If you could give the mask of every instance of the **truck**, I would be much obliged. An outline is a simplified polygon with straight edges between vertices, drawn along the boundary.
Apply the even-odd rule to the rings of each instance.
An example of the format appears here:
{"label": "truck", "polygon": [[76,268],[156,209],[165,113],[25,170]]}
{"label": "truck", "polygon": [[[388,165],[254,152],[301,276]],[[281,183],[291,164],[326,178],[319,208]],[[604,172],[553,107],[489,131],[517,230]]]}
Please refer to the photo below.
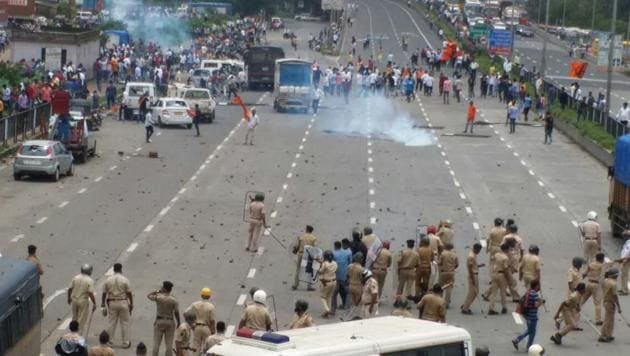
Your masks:
{"label": "truck", "polygon": [[284,58],[285,56],[283,49],[279,47],[265,46],[256,46],[248,49],[243,56],[245,66],[245,70],[247,74],[247,83],[250,90],[266,86],[273,87],[275,70],[275,60]]}
{"label": "truck", "polygon": [[169,96],[180,98],[185,100],[191,110],[195,108],[198,104],[205,122],[212,123],[215,117],[216,102],[211,95],[210,90],[203,88],[197,88],[186,85],[176,84],[169,87]]}
{"label": "truck", "polygon": [[616,237],[621,237],[622,232],[630,227],[630,133],[618,138],[615,149],[615,156],[613,164],[609,169],[609,202],[608,211],[612,234]]}
{"label": "truck", "polygon": [[274,96],[274,109],[278,112],[294,111],[307,113],[312,104],[313,93],[312,74],[312,62],[307,60],[292,58],[276,60],[275,65]]}

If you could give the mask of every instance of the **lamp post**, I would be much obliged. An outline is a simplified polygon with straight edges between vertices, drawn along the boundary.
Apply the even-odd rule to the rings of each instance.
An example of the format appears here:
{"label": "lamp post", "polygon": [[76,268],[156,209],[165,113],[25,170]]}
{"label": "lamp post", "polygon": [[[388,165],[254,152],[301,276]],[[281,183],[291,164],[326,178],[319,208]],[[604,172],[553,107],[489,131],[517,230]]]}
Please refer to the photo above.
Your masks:
{"label": "lamp post", "polygon": [[592,0],[592,16],[591,27],[591,31],[594,31],[595,23],[595,18],[596,8],[597,0]]}
{"label": "lamp post", "polygon": [[606,120],[604,126],[605,130],[609,129],[607,128],[608,121],[607,119],[610,112],[611,105],[610,101],[612,81],[613,60],[615,32],[616,32],[617,8],[618,0],[613,0],[613,9],[610,39],[609,44],[607,76],[606,102],[605,112],[606,114]]}
{"label": "lamp post", "polygon": [[[546,33],[543,37],[543,46],[541,62],[541,68],[540,72],[543,78],[545,78],[546,70],[546,59],[547,41],[548,33]],[[548,27],[549,23],[549,14],[550,0],[546,0],[545,21],[545,26],[544,31],[547,32]]]}

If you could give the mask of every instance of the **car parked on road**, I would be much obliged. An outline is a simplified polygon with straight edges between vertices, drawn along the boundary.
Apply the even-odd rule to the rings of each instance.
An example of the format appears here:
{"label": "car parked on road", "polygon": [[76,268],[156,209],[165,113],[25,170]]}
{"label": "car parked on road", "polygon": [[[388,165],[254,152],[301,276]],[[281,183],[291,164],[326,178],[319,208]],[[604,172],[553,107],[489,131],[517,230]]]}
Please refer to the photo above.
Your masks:
{"label": "car parked on road", "polygon": [[521,36],[530,38],[534,37],[534,32],[530,29],[522,26],[518,26],[516,29],[516,33]]}
{"label": "car parked on road", "polygon": [[173,97],[167,97],[165,98],[161,98],[151,107],[153,118],[159,126],[172,125],[184,125],[188,128],[192,128],[192,118],[189,112],[189,108],[187,102],[181,98]]}
{"label": "car parked on road", "polygon": [[169,97],[176,97],[185,100],[191,110],[195,110],[195,105],[198,105],[203,117],[205,123],[212,123],[215,117],[216,101],[212,98],[210,90],[202,88],[193,88],[193,87],[176,84],[170,88]]}
{"label": "car parked on road", "polygon": [[61,175],[74,175],[73,157],[71,152],[65,148],[61,142],[49,140],[32,140],[24,142],[19,148],[13,166],[13,174],[15,180],[19,180],[24,176],[42,176],[40,175],[50,176],[54,181],[58,181]]}

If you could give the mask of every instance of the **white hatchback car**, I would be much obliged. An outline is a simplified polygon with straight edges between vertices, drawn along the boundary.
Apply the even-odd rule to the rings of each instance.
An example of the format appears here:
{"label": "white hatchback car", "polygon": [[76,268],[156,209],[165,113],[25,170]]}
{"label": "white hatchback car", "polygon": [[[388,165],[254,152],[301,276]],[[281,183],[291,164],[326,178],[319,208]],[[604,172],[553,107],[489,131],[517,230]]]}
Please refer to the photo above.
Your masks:
{"label": "white hatchback car", "polygon": [[159,126],[170,125],[185,125],[189,128],[192,127],[192,118],[188,112],[188,105],[186,101],[180,98],[172,97],[159,98],[152,107],[152,114],[155,121]]}

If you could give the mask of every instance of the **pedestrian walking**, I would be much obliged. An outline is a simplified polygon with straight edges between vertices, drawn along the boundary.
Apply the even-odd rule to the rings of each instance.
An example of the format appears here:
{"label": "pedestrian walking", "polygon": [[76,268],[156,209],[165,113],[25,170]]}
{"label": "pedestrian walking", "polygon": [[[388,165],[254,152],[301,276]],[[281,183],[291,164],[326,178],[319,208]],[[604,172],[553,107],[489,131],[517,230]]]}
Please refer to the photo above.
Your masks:
{"label": "pedestrian walking", "polygon": [[603,324],[600,331],[600,336],[598,340],[600,342],[610,342],[614,340],[613,334],[614,328],[614,314],[616,309],[620,315],[621,314],[621,310],[617,293],[617,279],[619,272],[615,267],[605,273],[605,280],[603,286],[603,297],[604,317]]}
{"label": "pedestrian walking", "polygon": [[364,255],[360,252],[358,252],[353,255],[352,263],[348,268],[348,278],[349,290],[351,306],[351,310],[350,315],[354,315],[357,314],[360,307],[362,288],[363,280],[362,282],[363,263]]}
{"label": "pedestrian walking", "polygon": [[531,347],[534,341],[536,334],[538,319],[538,309],[545,301],[540,297],[539,290],[539,281],[535,280],[531,282],[529,289],[525,292],[524,299],[521,303],[521,313],[525,319],[527,324],[527,329],[511,341],[514,347],[518,351],[520,342],[527,337],[528,338],[527,345],[527,350]]}
{"label": "pedestrian walking", "polygon": [[207,287],[203,287],[200,292],[201,300],[194,302],[187,308],[186,312],[191,311],[195,317],[195,322],[193,326],[192,347],[197,351],[194,355],[201,355],[200,352],[207,337],[216,332],[215,323],[216,318],[215,306],[209,301],[213,291]]}
{"label": "pedestrian walking", "polygon": [[554,317],[557,324],[561,314],[564,322],[564,327],[549,338],[557,345],[562,344],[562,338],[572,331],[577,329],[577,325],[581,308],[581,301],[585,292],[586,287],[584,283],[580,282],[576,287],[575,291],[565,300],[560,305]]}
{"label": "pedestrian walking", "polygon": [[415,241],[411,239],[406,241],[407,247],[401,251],[397,258],[397,269],[398,277],[397,296],[405,296],[409,297],[415,295],[413,290],[416,277],[416,268],[419,264],[419,255],[414,249]]}
{"label": "pedestrian walking", "polygon": [[106,89],[106,93],[107,109],[111,109],[111,107],[115,104],[116,100],[117,89],[115,85],[114,85],[112,81],[109,81],[109,84]]}
{"label": "pedestrian walking", "polygon": [[454,247],[452,243],[448,243],[444,245],[445,250],[441,254],[438,261],[439,273],[439,284],[442,286],[447,310],[450,306],[452,290],[454,286],[455,271],[459,266],[457,254],[453,250]]}
{"label": "pedestrian walking", "polygon": [[507,117],[506,124],[507,124],[509,120],[509,133],[511,134],[515,133],[516,121],[518,118],[519,114],[519,110],[517,106],[514,101],[512,101],[507,105],[509,105],[507,113]]}
{"label": "pedestrian walking", "polygon": [[583,242],[584,259],[587,263],[594,259],[596,253],[601,250],[601,228],[597,220],[598,215],[595,211],[591,211],[587,213],[587,221],[580,224],[579,229],[582,236]]}
{"label": "pedestrian walking", "polygon": [[247,306],[239,322],[238,329],[245,327],[255,330],[262,331],[267,331],[271,330],[272,324],[272,320],[269,312],[266,306],[267,293],[262,290],[257,290],[253,296],[253,302]]}
{"label": "pedestrian walking", "polygon": [[378,315],[378,307],[379,303],[378,292],[379,286],[371,271],[366,268],[362,273],[362,277],[363,285],[361,298],[362,314],[362,318],[367,319]]}
{"label": "pedestrian walking", "polygon": [[336,286],[336,275],[337,265],[333,258],[333,253],[329,249],[323,253],[323,260],[319,272],[319,279],[321,284],[320,289],[320,298],[323,308],[322,318],[327,318],[332,315],[330,305],[333,293]]}
{"label": "pedestrian walking", "polygon": [[133,308],[133,296],[128,279],[122,275],[122,264],[116,262],[113,267],[114,274],[108,277],[105,282],[101,300],[101,306],[104,315],[107,314],[108,318],[108,325],[107,332],[109,338],[114,339],[116,327],[120,323],[122,342],[122,347],[127,348],[131,347],[131,343],[129,339],[129,324],[130,318]]}
{"label": "pedestrian walking", "polygon": [[498,313],[494,309],[496,294],[499,291],[502,308],[500,314],[507,314],[507,308],[506,297],[509,269],[509,261],[508,257],[509,249],[509,245],[505,243],[501,245],[501,251],[495,254],[491,279],[491,287],[488,292],[488,297],[482,295],[483,299],[490,302],[489,306],[488,315],[497,315]]}
{"label": "pedestrian walking", "polygon": [[341,242],[335,240],[334,245],[333,258],[337,264],[336,279],[336,287],[332,297],[331,307],[332,313],[336,313],[338,300],[336,296],[340,296],[342,305],[338,309],[344,309],[348,308],[348,268],[352,262],[352,253],[349,247],[349,240],[345,239]]}
{"label": "pedestrian walking", "polygon": [[448,77],[444,77],[443,85],[442,86],[442,90],[441,94],[443,99],[443,104],[450,104],[450,94],[452,87],[450,79]]}
{"label": "pedestrian walking", "polygon": [[419,311],[419,318],[425,320],[444,323],[446,322],[446,303],[442,296],[442,288],[439,284],[435,284],[431,290],[431,292],[424,295],[418,303],[417,308]]}
{"label": "pedestrian walking", "polygon": [[532,99],[528,92],[526,93],[522,103],[523,107],[523,111],[524,119],[525,122],[528,122],[528,116],[530,109],[531,111],[532,103]]}
{"label": "pedestrian walking", "polygon": [[477,109],[472,100],[470,102],[469,100],[469,105],[467,111],[467,119],[465,128],[464,133],[468,132],[469,125],[470,127],[471,134],[473,133],[475,118],[477,111]]}
{"label": "pedestrian walking", "polygon": [[620,279],[621,283],[621,287],[618,294],[625,296],[629,294],[629,290],[628,283],[630,268],[630,231],[627,230],[622,233],[626,240],[621,250],[620,254],[620,258],[614,261],[620,264],[621,273],[621,277]]}
{"label": "pedestrian walking", "polygon": [[460,308],[462,313],[469,315],[473,314],[470,307],[475,300],[479,292],[479,268],[485,266],[485,264],[478,264],[477,258],[482,249],[482,245],[479,243],[475,243],[472,248],[469,252],[466,263],[467,268],[468,282],[468,288],[466,297],[464,302]]}
{"label": "pedestrian walking", "polygon": [[531,245],[529,248],[528,253],[522,257],[519,267],[519,280],[523,281],[525,288],[530,285],[532,280],[536,280],[541,281],[541,264],[539,256],[539,247],[536,245]]}
{"label": "pedestrian walking", "polygon": [[78,321],[79,325],[78,333],[82,335],[86,329],[89,311],[89,305],[91,300],[92,306],[91,312],[93,313],[96,308],[96,301],[94,293],[94,280],[90,277],[92,273],[92,266],[88,264],[84,264],[81,268],[81,273],[75,276],[72,280],[67,292],[67,303],[71,306],[72,316],[72,320]]}
{"label": "pedestrian walking", "polygon": [[291,329],[307,328],[315,325],[313,319],[309,313],[307,312],[309,305],[307,301],[300,299],[295,302],[295,306],[294,311],[295,313],[291,321],[288,326],[290,330]]}
{"label": "pedestrian walking", "polygon": [[383,288],[386,279],[388,268],[390,268],[392,264],[392,254],[389,249],[390,249],[390,241],[383,241],[382,247],[377,254],[371,269],[372,273],[378,284],[378,295],[379,301],[381,300]]}
{"label": "pedestrian walking", "polygon": [[432,275],[431,271],[431,267],[434,262],[435,255],[428,238],[422,238],[420,241],[420,245],[417,251],[418,259],[418,263],[416,267],[415,290],[415,296],[420,297],[429,290],[429,287]]}
{"label": "pedestrian walking", "polygon": [[321,97],[323,94],[322,89],[318,87],[314,90],[313,94],[312,105],[313,113],[316,114],[317,114],[320,101]]}
{"label": "pedestrian walking", "polygon": [[148,92],[143,93],[138,100],[139,112],[138,121],[140,122],[144,122],[145,120],[145,116],[148,112],[148,105],[149,101]]}
{"label": "pedestrian walking", "polygon": [[99,335],[99,345],[95,346],[89,348],[88,352],[88,356],[114,356],[114,352],[110,345],[110,336],[107,331],[103,330]]}
{"label": "pedestrian walking", "polygon": [[253,145],[254,134],[255,130],[259,123],[259,118],[257,114],[256,108],[252,108],[251,110],[251,114],[249,120],[247,124],[247,132],[245,138],[244,144],[246,145],[248,144]]}
{"label": "pedestrian walking", "polygon": [[518,228],[516,224],[512,224],[508,226],[509,234],[505,235],[502,243],[509,246],[508,260],[509,262],[509,274],[507,274],[507,278],[508,288],[514,302],[518,302],[519,298],[519,294],[516,288],[517,284],[517,280],[514,275],[519,271],[519,264],[523,257],[523,253],[524,251],[522,238],[518,234]]}
{"label": "pedestrian walking", "polygon": [[544,144],[551,144],[552,142],[552,136],[554,125],[554,118],[552,113],[551,112],[547,112],[544,117],[544,129],[545,131]]}
{"label": "pedestrian walking", "polygon": [[153,339],[152,356],[158,356],[162,341],[164,338],[165,356],[172,356],[174,336],[176,327],[180,327],[180,320],[178,302],[176,298],[171,293],[174,286],[172,282],[168,281],[164,281],[161,288],[148,294],[147,298],[151,301],[156,303],[156,318],[153,327]]}
{"label": "pedestrian walking", "polygon": [[[299,277],[304,251],[306,246],[315,247],[317,241],[317,237],[313,235],[314,228],[310,225],[307,225],[305,229],[305,233],[297,239],[296,243],[293,247],[293,253],[296,254],[296,270],[292,287],[293,291],[297,289],[299,284]],[[313,291],[314,289],[312,283],[308,282],[307,291]]]}
{"label": "pedestrian walking", "polygon": [[601,316],[602,298],[601,280],[603,279],[605,257],[604,253],[598,252],[594,262],[589,263],[584,274],[585,291],[582,297],[581,305],[585,304],[589,298],[592,298],[595,311],[595,325],[600,326],[603,324]]}
{"label": "pedestrian walking", "polygon": [[147,111],[147,112],[144,116],[145,135],[146,143],[150,143],[152,142],[151,138],[154,132],[154,125],[153,116],[151,111]]}
{"label": "pedestrian walking", "polygon": [[246,251],[255,252],[258,250],[258,241],[263,228],[269,228],[266,221],[266,214],[264,202],[264,193],[257,193],[252,199],[250,196],[249,215],[249,220],[248,239]]}

